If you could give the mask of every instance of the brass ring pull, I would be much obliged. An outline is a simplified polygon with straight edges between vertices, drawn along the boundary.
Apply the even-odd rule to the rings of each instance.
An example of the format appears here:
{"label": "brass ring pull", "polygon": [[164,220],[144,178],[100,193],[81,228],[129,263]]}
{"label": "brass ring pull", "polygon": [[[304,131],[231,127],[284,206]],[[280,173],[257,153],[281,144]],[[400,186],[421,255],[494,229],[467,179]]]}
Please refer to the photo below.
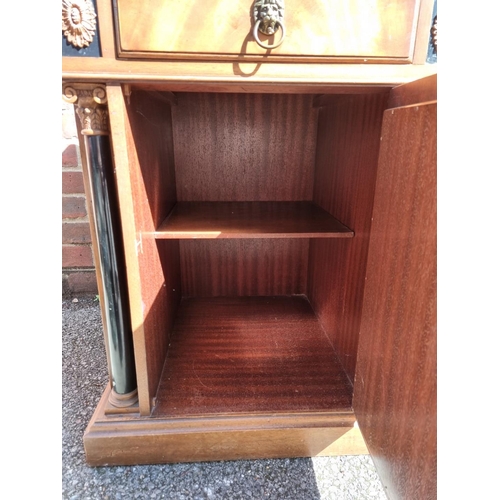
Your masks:
{"label": "brass ring pull", "polygon": [[283,25],[278,21],[276,21],[276,25],[280,27],[281,27],[282,33],[281,39],[275,44],[273,45],[266,45],[261,42],[258,36],[258,31],[259,27],[262,22],[261,18],[260,20],[259,19],[255,24],[253,30],[253,35],[258,45],[265,49],[272,49],[276,48],[281,45],[285,37],[286,32],[285,30],[285,26]]}
{"label": "brass ring pull", "polygon": [[[265,49],[272,49],[281,45],[285,37],[286,31],[284,21],[284,0],[255,0],[253,11],[254,26],[253,27],[253,35],[255,40],[259,46]],[[258,33],[259,32],[267,36],[274,35],[278,30],[281,26],[282,35],[280,40],[275,45],[265,45],[259,40]]]}

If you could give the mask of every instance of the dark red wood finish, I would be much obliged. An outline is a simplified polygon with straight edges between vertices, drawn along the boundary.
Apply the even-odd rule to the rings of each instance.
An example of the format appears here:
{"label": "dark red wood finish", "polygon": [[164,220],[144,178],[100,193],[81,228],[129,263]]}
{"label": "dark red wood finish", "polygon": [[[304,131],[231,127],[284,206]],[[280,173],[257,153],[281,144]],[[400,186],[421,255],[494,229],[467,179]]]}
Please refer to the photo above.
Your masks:
{"label": "dark red wood finish", "polygon": [[436,101],[437,99],[437,76],[436,74],[405,84],[398,86],[391,90],[387,108],[400,107],[408,105],[412,105],[417,102],[422,103]]}
{"label": "dark red wood finish", "polygon": [[312,106],[313,95],[190,93],[178,93],[178,105],[173,107],[175,158],[177,185],[177,197],[179,201],[295,201],[312,200],[314,159],[315,155],[317,112]]}
{"label": "dark red wood finish", "polygon": [[436,499],[437,470],[436,439],[436,136],[436,103],[388,110],[385,113],[369,252],[353,406],[361,429],[390,499],[427,500]]}
{"label": "dark red wood finish", "polygon": [[351,407],[352,387],[336,357],[334,349],[321,327],[306,297],[278,297],[183,299],[173,332],[160,387],[154,416],[206,415],[256,412],[263,413],[305,411],[348,411]]}
{"label": "dark red wood finish", "polygon": [[180,246],[182,297],[250,296],[289,295],[306,293],[309,239],[236,239],[234,240],[181,240]]}
{"label": "dark red wood finish", "polygon": [[169,213],[177,201],[176,190],[176,180],[174,162],[173,125],[169,103],[156,97],[155,93],[139,90],[135,90],[126,98],[128,118],[134,143],[129,146],[135,149],[139,164],[137,183],[133,186],[138,189],[138,194],[142,195],[137,200],[140,205],[143,220],[142,225],[144,231],[149,231],[152,224],[156,228],[159,224]]}
{"label": "dark red wood finish", "polygon": [[136,244],[137,254],[140,271],[140,283],[133,284],[140,287],[142,300],[144,344],[136,347],[136,357],[139,363],[145,355],[147,366],[140,366],[138,377],[147,376],[147,384],[151,398],[156,392],[168,344],[168,333],[171,328],[180,296],[179,246],[177,240],[160,245],[150,236],[176,203],[174,159],[173,154],[172,123],[169,104],[153,97],[148,92],[133,91],[126,106],[128,121],[127,130],[131,178],[134,200],[134,213],[138,232]]}
{"label": "dark red wood finish", "polygon": [[177,204],[170,215],[160,226],[156,232],[156,238],[169,239],[182,239],[203,238],[207,239],[226,238],[308,238],[312,237],[333,238],[350,238],[354,233],[324,210],[310,202],[267,202],[181,202]]}
{"label": "dark red wood finish", "polygon": [[328,100],[329,106],[320,108],[314,192],[313,201],[354,231],[355,237],[350,240],[311,240],[308,282],[308,296],[315,311],[336,349],[349,377],[354,380],[365,273],[379,147],[382,116],[387,100],[387,94],[372,94],[374,95],[337,96]]}

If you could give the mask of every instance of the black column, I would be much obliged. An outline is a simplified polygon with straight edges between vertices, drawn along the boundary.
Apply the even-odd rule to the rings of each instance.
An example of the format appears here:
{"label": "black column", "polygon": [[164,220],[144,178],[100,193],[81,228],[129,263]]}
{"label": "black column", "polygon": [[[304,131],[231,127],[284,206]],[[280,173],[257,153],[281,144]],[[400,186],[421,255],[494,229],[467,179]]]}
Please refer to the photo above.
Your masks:
{"label": "black column", "polygon": [[[113,393],[110,401],[118,406],[129,406],[137,401],[136,393],[137,385],[130,315],[121,228],[118,210],[118,204],[109,135],[86,135],[85,140],[88,160],[98,244],[99,256],[105,297],[100,298],[105,305],[108,337],[108,354],[110,359]],[[119,396],[130,396],[124,398]]]}

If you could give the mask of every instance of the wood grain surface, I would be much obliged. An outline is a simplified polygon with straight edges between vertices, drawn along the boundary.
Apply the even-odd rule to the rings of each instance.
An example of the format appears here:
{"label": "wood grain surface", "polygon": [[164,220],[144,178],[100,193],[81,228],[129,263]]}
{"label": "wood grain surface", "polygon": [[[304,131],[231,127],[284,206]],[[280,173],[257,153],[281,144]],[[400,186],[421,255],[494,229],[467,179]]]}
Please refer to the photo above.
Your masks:
{"label": "wood grain surface", "polygon": [[350,240],[311,240],[308,282],[308,297],[322,324],[336,348],[340,359],[350,378],[354,379],[362,305],[366,262],[371,222],[371,215],[375,184],[382,118],[387,99],[385,93],[362,96],[337,96],[328,101],[328,106],[320,108],[314,194],[314,202],[352,229],[356,236]]}
{"label": "wood grain surface", "polygon": [[166,245],[159,246],[153,237],[147,237],[167,215],[175,202],[175,175],[172,150],[172,128],[169,105],[151,97],[145,92],[132,92],[128,104],[120,86],[108,86],[108,101],[119,199],[123,230],[137,375],[139,399],[141,414],[150,415],[152,397],[156,392],[168,344],[168,335],[180,296],[180,271],[178,242],[173,241]]}
{"label": "wood grain surface", "polygon": [[424,78],[417,80],[413,82],[397,86],[390,91],[388,104],[388,108],[400,107],[420,103],[431,102],[437,100],[437,73]]}
{"label": "wood grain surface", "polygon": [[254,296],[287,295],[306,294],[309,239],[235,239],[233,240],[180,240],[181,284],[183,297]]}
{"label": "wood grain surface", "polygon": [[385,113],[368,262],[355,385],[354,406],[362,431],[382,481],[387,488],[389,499],[434,500],[437,494],[436,397],[436,103],[387,110]]}
{"label": "wood grain surface", "polygon": [[173,107],[175,161],[178,201],[299,201],[312,199],[314,161],[316,138],[317,112],[311,105],[313,96],[309,95],[178,93],[178,106]]}
{"label": "wood grain surface", "polygon": [[[206,0],[201,4],[196,0],[186,0],[182,3],[162,0],[149,0],[145,3],[134,0],[115,0],[120,54],[126,57],[153,57],[193,59],[220,59],[252,57],[286,60],[291,58],[295,60],[331,57],[353,60],[381,59],[397,62],[411,61],[420,5],[419,0],[378,0],[368,3],[361,0],[351,0],[347,2],[327,2],[316,0],[303,0],[299,3],[286,4],[284,20],[287,32],[284,42],[278,48],[267,50],[258,46],[251,34],[254,22],[252,17],[253,3],[246,0]],[[282,35],[280,30],[275,36],[259,36],[263,44],[276,43]]]}
{"label": "wood grain surface", "polygon": [[173,332],[158,394],[154,416],[170,416],[259,412],[308,411],[338,411],[351,409],[352,387],[336,357],[334,349],[318,322],[308,302],[303,296],[290,297],[219,298],[182,300]]}
{"label": "wood grain surface", "polygon": [[300,93],[304,94],[345,93],[352,87],[361,91],[365,88],[383,87],[389,88],[437,73],[437,64],[407,64],[403,65],[385,64],[368,65],[362,64],[333,64],[315,65],[304,63],[272,63],[216,62],[179,62],[175,61],[119,60],[115,58],[62,57],[62,80],[68,82],[93,82],[100,81],[136,84],[146,87],[176,92],[261,93]]}
{"label": "wood grain surface", "polygon": [[172,127],[169,103],[162,102],[147,92],[133,92],[127,105],[127,114],[130,126],[129,147],[137,157],[137,161],[129,167],[133,178],[132,182],[134,211],[138,220],[137,225],[138,232],[134,238],[136,255],[139,260],[142,287],[140,309],[143,317],[144,345],[146,357],[146,367],[141,367],[148,377],[148,389],[150,397],[156,393],[168,345],[168,332],[173,323],[176,309],[181,296],[180,289],[179,251],[178,242],[173,241],[166,245],[158,245],[156,241],[147,235],[168,213],[176,201]]}
{"label": "wood grain surface", "polygon": [[149,464],[221,460],[279,458],[367,454],[367,449],[359,429],[355,424],[355,417],[352,410],[338,410],[323,412],[281,412],[277,413],[209,415],[185,417],[138,417],[137,414],[106,416],[110,386],[108,386],[84,434],[84,442],[87,464],[95,466]]}
{"label": "wood grain surface", "polygon": [[308,238],[312,237],[333,238],[352,238],[354,233],[324,210],[310,202],[179,202],[154,234],[157,239],[191,239],[202,238],[206,239],[235,238]]}

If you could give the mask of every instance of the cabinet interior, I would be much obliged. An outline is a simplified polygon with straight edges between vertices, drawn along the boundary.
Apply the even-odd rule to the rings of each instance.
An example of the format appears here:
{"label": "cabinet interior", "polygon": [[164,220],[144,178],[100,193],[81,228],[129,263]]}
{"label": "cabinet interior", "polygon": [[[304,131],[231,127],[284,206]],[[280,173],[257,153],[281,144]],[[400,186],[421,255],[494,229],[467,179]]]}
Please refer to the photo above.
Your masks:
{"label": "cabinet interior", "polygon": [[165,92],[135,86],[123,93],[125,133],[127,137],[127,169],[133,196],[131,206],[120,200],[123,225],[132,219],[136,230],[135,253],[140,277],[130,298],[132,313],[137,318],[134,338],[140,400],[150,402],[152,417],[251,413],[342,411],[351,409],[368,246],[383,111],[387,104],[387,91],[351,95],[339,94],[318,97],[313,94]]}

